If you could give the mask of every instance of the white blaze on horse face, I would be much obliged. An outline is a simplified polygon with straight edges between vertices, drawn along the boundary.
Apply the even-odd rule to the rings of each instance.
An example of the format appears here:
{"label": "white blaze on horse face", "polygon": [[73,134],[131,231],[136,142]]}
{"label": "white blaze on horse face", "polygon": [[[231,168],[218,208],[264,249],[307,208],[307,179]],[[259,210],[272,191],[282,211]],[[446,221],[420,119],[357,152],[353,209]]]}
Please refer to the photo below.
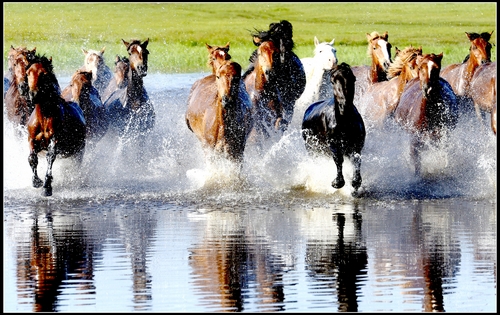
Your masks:
{"label": "white blaze on horse face", "polygon": [[379,39],[377,43],[382,49],[383,54],[385,59],[385,62],[390,63],[389,51],[388,50],[388,45],[387,41],[383,40],[384,39]]}
{"label": "white blaze on horse face", "polygon": [[224,58],[225,60],[225,52],[221,50],[219,50],[219,52],[220,56]]}

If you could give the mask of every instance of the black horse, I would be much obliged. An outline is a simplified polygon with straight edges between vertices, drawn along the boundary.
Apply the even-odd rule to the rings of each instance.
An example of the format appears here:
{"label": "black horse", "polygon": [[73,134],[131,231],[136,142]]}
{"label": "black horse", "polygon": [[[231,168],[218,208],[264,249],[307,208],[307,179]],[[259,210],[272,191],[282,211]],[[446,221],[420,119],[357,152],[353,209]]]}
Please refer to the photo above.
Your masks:
{"label": "black horse", "polygon": [[332,182],[332,186],[337,189],[342,188],[345,184],[342,168],[345,155],[351,160],[355,168],[352,182],[352,186],[356,192],[361,185],[362,180],[360,172],[361,160],[361,152],[364,146],[366,134],[364,122],[353,102],[355,91],[355,83],[356,79],[349,65],[344,62],[331,70],[331,81],[333,85],[334,98],[319,101],[311,104],[304,114],[302,125],[302,130],[306,148],[309,153],[319,154],[333,156],[337,169],[337,178]]}

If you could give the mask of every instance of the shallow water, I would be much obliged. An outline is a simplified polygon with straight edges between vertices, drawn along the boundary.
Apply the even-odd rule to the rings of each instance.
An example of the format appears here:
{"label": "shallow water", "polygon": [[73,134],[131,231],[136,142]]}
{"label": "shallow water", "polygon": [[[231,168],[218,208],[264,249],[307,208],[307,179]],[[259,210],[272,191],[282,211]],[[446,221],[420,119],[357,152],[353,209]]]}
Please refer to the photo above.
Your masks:
{"label": "shallow water", "polygon": [[[27,145],[24,135],[20,140],[4,117],[4,311],[109,312],[149,311],[215,312],[222,311],[263,312],[267,311],[318,312],[354,311],[365,312],[417,312],[439,310],[450,312],[496,312],[497,228],[496,137],[470,117],[463,117],[448,141],[447,149],[431,149],[425,153],[423,178],[415,179],[409,159],[409,141],[407,135],[394,126],[382,131],[369,129],[362,159],[363,187],[359,198],[351,197],[352,165],[345,163],[346,187],[336,191],[329,185],[337,172],[331,159],[312,159],[306,154],[296,119],[283,138],[266,146],[263,153],[253,144],[248,144],[241,176],[235,176],[231,165],[222,161],[207,165],[198,141],[187,128],[184,119],[187,95],[191,84],[205,74],[162,75],[149,73],[144,82],[157,112],[156,126],[145,148],[129,147],[110,134],[86,153],[81,170],[69,160],[57,159],[54,165],[53,197],[41,197],[39,189],[32,188]],[[46,163],[41,157],[38,172],[44,175]],[[64,88],[70,78],[62,77],[59,84]],[[140,152],[141,162],[134,160]]]}

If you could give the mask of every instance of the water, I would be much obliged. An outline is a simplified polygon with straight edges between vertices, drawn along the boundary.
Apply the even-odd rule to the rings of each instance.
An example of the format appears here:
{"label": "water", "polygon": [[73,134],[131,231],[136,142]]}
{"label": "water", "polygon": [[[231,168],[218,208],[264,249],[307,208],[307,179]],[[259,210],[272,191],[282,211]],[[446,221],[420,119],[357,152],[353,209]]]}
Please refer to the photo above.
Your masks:
{"label": "water", "polygon": [[[419,312],[437,310],[452,312],[496,312],[497,228],[496,137],[470,117],[464,117],[450,138],[446,150],[431,149],[425,154],[423,179],[415,179],[409,159],[409,139],[405,133],[390,127],[385,131],[368,130],[361,171],[363,182],[361,198],[351,197],[352,166],[347,162],[344,167],[346,186],[338,191],[329,186],[337,171],[331,159],[312,159],[306,154],[297,123],[293,124],[282,139],[267,146],[263,154],[251,143],[247,148],[241,178],[235,176],[231,165],[221,161],[207,166],[198,140],[187,128],[184,117],[188,92],[192,83],[205,74],[162,75],[150,73],[144,81],[157,113],[157,126],[143,150],[129,149],[109,134],[86,156],[80,170],[68,160],[57,159],[54,165],[53,197],[41,197],[39,189],[32,188],[26,140],[17,137],[10,124],[4,119],[4,312],[50,311],[63,312],[128,312],[132,311],[207,312],[232,311],[255,312],[279,311],[300,312]],[[40,158],[39,175],[45,172],[45,158]],[[67,86],[68,76],[60,79],[61,87]],[[140,153],[142,162],[136,164],[135,157]]]}

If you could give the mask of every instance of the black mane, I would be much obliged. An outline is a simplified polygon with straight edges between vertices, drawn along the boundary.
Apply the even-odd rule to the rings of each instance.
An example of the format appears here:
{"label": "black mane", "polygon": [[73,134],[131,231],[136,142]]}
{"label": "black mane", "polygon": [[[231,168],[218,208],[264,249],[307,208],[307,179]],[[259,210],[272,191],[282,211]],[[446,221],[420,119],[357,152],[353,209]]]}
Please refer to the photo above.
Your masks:
{"label": "black mane", "polygon": [[[282,20],[278,23],[271,23],[269,26],[269,30],[266,31],[262,30],[254,30],[257,31],[251,35],[257,38],[261,41],[265,41],[269,40],[273,41],[276,45],[280,46],[280,40],[282,41],[286,51],[290,51],[294,48],[293,35],[293,28],[291,23],[286,20]],[[255,45],[260,45],[260,42],[254,42]]]}

